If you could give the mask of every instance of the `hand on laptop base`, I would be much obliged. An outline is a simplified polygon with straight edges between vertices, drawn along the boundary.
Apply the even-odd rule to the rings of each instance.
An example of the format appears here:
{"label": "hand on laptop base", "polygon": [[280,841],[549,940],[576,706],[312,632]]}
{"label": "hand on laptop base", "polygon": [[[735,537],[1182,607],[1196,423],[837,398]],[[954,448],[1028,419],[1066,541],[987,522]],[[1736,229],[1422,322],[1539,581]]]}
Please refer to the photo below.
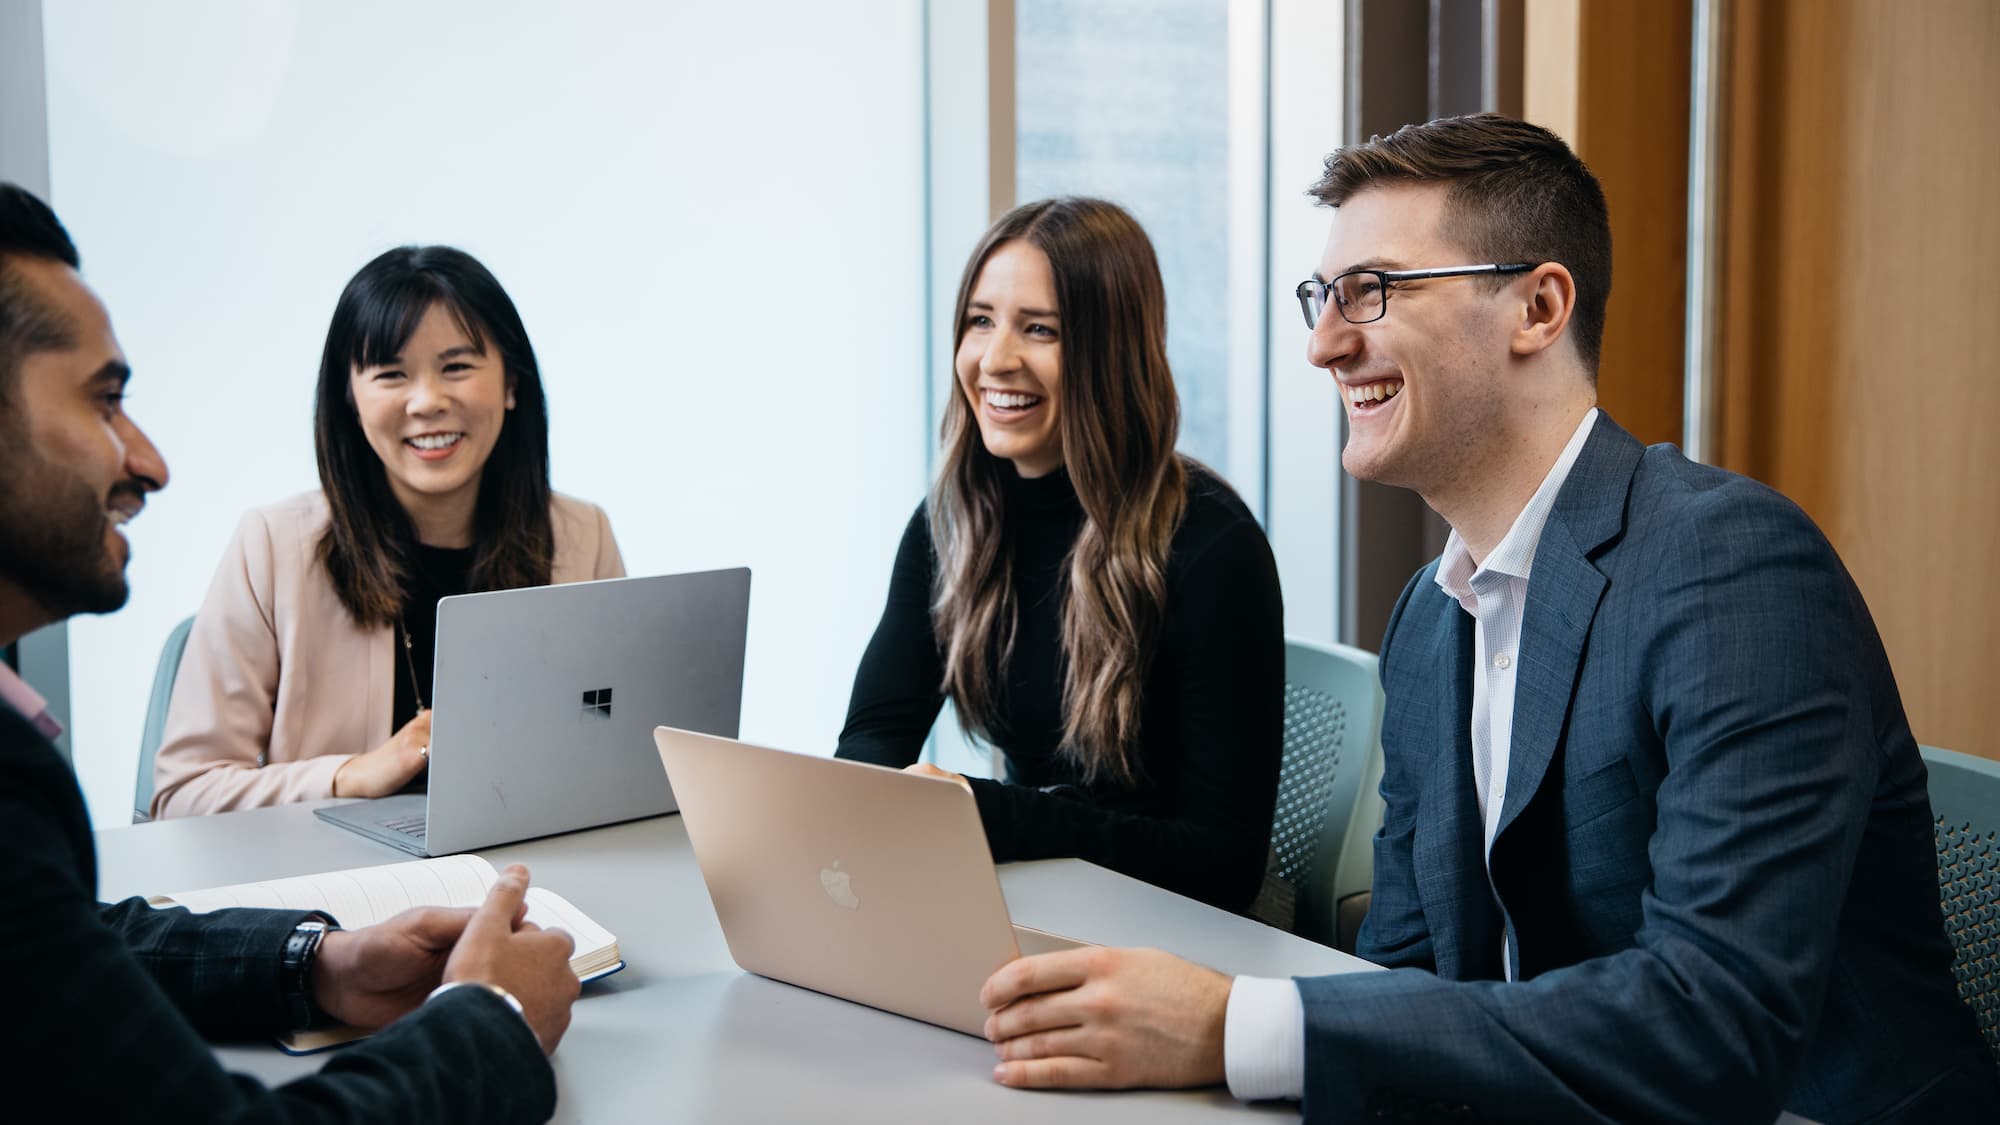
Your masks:
{"label": "hand on laptop base", "polygon": [[1002,1062],[994,1070],[995,1080],[1006,1086],[1107,1088],[1204,1086],[1224,1082],[1223,1028],[1232,978],[1157,950],[1092,947],[1017,959],[998,970],[982,988],[981,1003],[991,1011],[985,1030]]}
{"label": "hand on laptop base", "polygon": [[433,715],[430,710],[421,710],[381,746],[365,753],[352,756],[338,768],[332,780],[331,792],[334,797],[376,798],[396,794],[426,767]]}
{"label": "hand on laptop base", "polygon": [[932,764],[919,762],[903,768],[903,772],[911,773],[927,777],[953,781],[962,786],[969,785],[962,775],[944,770]]}

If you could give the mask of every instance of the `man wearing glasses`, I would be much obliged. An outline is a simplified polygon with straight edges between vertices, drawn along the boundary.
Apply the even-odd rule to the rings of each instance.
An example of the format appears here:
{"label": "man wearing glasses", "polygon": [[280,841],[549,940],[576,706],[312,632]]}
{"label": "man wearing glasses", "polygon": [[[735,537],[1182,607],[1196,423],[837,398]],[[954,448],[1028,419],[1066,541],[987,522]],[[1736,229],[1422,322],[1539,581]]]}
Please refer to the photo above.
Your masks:
{"label": "man wearing glasses", "polygon": [[1334,153],[1312,194],[1336,212],[1318,273],[1298,288],[1314,364],[1332,373],[1348,416],[1347,472],[1417,491],[1453,528],[1443,554],[1405,587],[1382,645],[1385,822],[1376,837],[1373,897],[1357,952],[1395,971],[1282,981],[1230,978],[1157,951],[1093,949],[1021,959],[998,971],[984,989],[1003,1084],[1023,1086],[1228,1085],[1241,1098],[1299,1097],[1308,1120],[1771,1121],[1784,1111],[1822,1122],[1992,1120],[2000,1080],[1954,983],[1941,919],[1926,776],[1869,612],[1828,543],[1794,504],[1752,481],[1687,461],[1673,446],[1643,447],[1596,407],[1597,362],[1611,280],[1609,217],[1598,182],[1558,137],[1526,123],[1484,115],[1431,122]]}

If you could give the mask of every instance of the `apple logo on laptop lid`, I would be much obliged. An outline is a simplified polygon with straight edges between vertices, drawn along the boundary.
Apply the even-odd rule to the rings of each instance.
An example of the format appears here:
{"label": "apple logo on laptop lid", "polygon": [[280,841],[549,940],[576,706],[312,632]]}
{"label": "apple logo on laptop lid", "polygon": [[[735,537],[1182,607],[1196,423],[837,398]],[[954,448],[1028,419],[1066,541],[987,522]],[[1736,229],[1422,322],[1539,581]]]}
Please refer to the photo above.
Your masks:
{"label": "apple logo on laptop lid", "polygon": [[836,859],[831,868],[822,868],[819,874],[819,880],[825,892],[834,903],[848,910],[853,910],[859,908],[860,900],[852,889],[850,873],[840,870],[841,861]]}

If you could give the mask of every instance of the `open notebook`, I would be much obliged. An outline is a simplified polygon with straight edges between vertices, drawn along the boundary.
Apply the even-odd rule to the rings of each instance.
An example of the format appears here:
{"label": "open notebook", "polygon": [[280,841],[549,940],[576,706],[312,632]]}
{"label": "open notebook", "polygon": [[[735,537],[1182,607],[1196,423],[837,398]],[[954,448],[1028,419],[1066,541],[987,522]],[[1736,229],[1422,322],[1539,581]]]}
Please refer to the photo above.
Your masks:
{"label": "open notebook", "polygon": [[[463,854],[442,858],[392,864],[149,897],[154,906],[181,906],[197,913],[236,907],[319,910],[336,917],[344,929],[357,929],[380,922],[416,906],[475,907],[482,902],[499,875],[489,863],[476,855]],[[531,886],[526,895],[527,921],[568,932],[576,943],[570,966],[582,982],[602,978],[625,967],[614,936],[560,896],[540,886]],[[279,1038],[279,1046],[290,1053],[308,1053],[364,1037],[368,1033],[352,1027],[295,1032]]]}

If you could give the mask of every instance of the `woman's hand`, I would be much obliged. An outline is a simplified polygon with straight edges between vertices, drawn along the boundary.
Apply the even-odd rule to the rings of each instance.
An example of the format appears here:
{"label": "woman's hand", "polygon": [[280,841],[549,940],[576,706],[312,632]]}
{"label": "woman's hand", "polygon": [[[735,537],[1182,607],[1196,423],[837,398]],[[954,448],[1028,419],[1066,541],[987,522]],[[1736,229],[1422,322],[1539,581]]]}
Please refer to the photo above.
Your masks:
{"label": "woman's hand", "polygon": [[963,787],[969,788],[969,784],[962,775],[946,771],[929,763],[919,762],[903,768],[903,772],[907,772],[923,776],[953,781]]}
{"label": "woman's hand", "polygon": [[352,757],[337,770],[332,783],[332,796],[371,798],[397,793],[427,766],[432,720],[430,710],[420,710],[413,719],[374,750]]}

